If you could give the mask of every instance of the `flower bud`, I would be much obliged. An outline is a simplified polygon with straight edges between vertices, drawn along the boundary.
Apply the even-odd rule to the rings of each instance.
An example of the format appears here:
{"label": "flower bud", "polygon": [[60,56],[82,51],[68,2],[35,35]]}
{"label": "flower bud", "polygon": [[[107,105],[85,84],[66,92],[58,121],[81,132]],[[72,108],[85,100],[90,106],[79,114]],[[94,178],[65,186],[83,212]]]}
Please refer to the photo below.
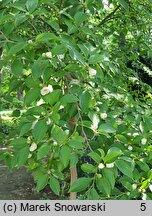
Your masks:
{"label": "flower bud", "polygon": [[89,75],[91,76],[95,76],[96,74],[96,70],[92,68],[90,68],[89,71]]}
{"label": "flower bud", "polygon": [[48,125],[50,125],[52,122],[50,118],[49,117],[46,123]]}
{"label": "flower bud", "polygon": [[50,52],[46,52],[45,54],[46,58],[51,59],[52,57],[52,53]]}
{"label": "flower bud", "polygon": [[107,166],[105,167],[109,168],[113,168],[114,167],[114,163],[110,163],[105,165]]}
{"label": "flower bud", "polygon": [[133,184],[132,187],[133,190],[136,190],[137,189],[137,185],[135,184]]}
{"label": "flower bud", "polygon": [[36,150],[37,148],[37,144],[36,143],[32,143],[32,145],[30,147],[30,152],[32,152]]}
{"label": "flower bud", "polygon": [[128,150],[131,151],[133,150],[133,147],[132,146],[128,146]]}
{"label": "flower bud", "polygon": [[141,141],[141,144],[144,145],[147,143],[147,139],[145,138],[144,137]]}
{"label": "flower bud", "polygon": [[142,194],[142,200],[146,200],[147,198],[147,194],[143,193]]}
{"label": "flower bud", "polygon": [[102,169],[106,166],[102,163],[100,163],[98,166],[99,169]]}
{"label": "flower bud", "polygon": [[101,119],[105,120],[107,117],[107,113],[103,112],[104,113],[100,113],[100,115]]}

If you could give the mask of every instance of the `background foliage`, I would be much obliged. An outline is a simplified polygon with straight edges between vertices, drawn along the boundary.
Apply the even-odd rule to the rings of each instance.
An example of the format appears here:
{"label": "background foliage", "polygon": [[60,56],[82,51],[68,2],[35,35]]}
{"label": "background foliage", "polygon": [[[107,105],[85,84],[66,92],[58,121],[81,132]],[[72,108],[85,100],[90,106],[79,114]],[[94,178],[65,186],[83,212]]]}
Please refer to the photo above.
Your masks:
{"label": "background foliage", "polygon": [[[1,139],[2,150],[0,152],[0,158],[11,168],[26,165],[37,183],[37,191],[42,190],[48,183],[53,192],[61,197],[66,196],[70,193],[77,192],[77,199],[151,199],[152,181],[152,147],[151,143],[152,125],[152,74],[151,67],[152,57],[151,46],[152,22],[151,18],[152,6],[151,0],[131,1],[127,0],[91,1],[75,0],[71,1],[67,0],[2,0],[0,4],[1,13],[0,17],[1,61],[1,111],[11,108],[10,117],[13,123],[9,131],[5,131],[5,122],[2,126]],[[70,168],[75,168],[78,179],[70,185]],[[1,120],[4,121],[4,115]]]}

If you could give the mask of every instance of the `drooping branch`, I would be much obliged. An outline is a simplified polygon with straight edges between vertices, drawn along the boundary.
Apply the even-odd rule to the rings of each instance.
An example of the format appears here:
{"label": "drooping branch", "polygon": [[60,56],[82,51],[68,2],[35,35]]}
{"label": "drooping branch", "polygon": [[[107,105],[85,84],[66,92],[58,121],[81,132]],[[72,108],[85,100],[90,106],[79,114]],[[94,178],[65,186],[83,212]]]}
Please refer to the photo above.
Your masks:
{"label": "drooping branch", "polygon": [[110,18],[111,20],[111,18],[121,6],[119,5],[113,10],[115,11],[113,11],[104,18],[98,25],[98,27],[99,27],[105,24],[105,22],[107,22]]}

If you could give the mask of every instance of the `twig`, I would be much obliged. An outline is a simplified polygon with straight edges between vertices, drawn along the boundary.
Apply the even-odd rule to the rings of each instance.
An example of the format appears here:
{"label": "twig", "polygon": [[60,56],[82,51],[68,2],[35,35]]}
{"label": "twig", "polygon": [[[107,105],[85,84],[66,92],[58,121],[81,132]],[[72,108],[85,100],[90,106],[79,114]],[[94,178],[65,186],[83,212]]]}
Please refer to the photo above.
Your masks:
{"label": "twig", "polygon": [[77,104],[77,108],[79,117],[81,121],[81,123],[82,135],[83,135],[88,146],[91,151],[93,151],[88,141],[88,137],[86,135],[84,131],[83,120],[79,109],[80,109],[78,105],[78,102]]}
{"label": "twig", "polygon": [[53,27],[52,29],[52,26],[46,21],[41,17],[39,19],[47,25],[49,26],[52,32],[57,33]]}
{"label": "twig", "polygon": [[[14,43],[15,44],[17,42],[9,40],[6,36],[1,30],[0,32],[4,37],[6,40],[5,42]],[[0,41],[3,42],[5,41]]]}
{"label": "twig", "polygon": [[105,22],[109,20],[116,12],[121,6],[120,5],[118,6],[113,10],[115,11],[113,11],[104,18],[98,25],[98,27],[99,27],[105,24]]}

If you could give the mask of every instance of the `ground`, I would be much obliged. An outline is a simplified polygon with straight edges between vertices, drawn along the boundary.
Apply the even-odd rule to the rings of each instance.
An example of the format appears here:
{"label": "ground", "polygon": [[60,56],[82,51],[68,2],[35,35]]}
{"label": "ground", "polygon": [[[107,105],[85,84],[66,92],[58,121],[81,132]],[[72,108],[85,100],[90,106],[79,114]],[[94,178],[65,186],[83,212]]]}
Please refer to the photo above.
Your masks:
{"label": "ground", "polygon": [[5,165],[1,164],[0,165],[0,200],[35,200],[50,199],[48,200],[58,199],[51,193],[50,189],[46,189],[38,193],[35,190],[35,185],[32,176],[28,173],[27,172],[25,167],[23,167],[19,169],[14,169],[11,173]]}

